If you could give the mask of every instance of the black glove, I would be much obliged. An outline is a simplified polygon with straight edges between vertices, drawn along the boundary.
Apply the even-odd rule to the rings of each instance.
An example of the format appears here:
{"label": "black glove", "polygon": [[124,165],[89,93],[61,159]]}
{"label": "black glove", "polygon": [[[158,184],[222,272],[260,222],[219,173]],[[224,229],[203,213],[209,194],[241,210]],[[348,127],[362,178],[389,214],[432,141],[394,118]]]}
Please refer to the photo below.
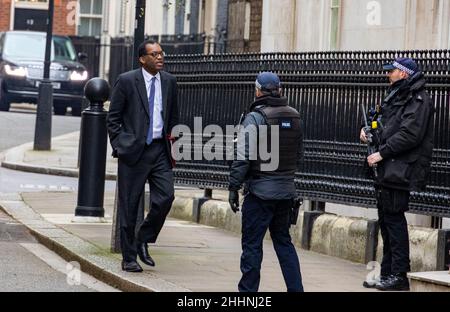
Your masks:
{"label": "black glove", "polygon": [[231,208],[234,213],[237,213],[239,210],[239,196],[238,191],[234,191],[230,190],[229,193],[229,203]]}

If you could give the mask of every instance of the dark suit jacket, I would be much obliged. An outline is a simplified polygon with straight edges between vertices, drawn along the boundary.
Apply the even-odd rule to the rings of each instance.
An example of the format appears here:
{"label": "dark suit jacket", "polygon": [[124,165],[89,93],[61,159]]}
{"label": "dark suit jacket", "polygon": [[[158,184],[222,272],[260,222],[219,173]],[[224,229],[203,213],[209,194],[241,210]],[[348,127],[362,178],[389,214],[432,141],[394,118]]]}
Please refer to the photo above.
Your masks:
{"label": "dark suit jacket", "polygon": [[[130,165],[136,164],[140,159],[146,143],[150,121],[148,98],[145,82],[141,67],[139,69],[127,72],[119,76],[114,86],[111,98],[110,108],[107,120],[107,124],[110,141],[113,149],[113,156]],[[163,136],[166,140],[167,155],[170,157],[171,150],[170,143],[166,136],[171,134],[172,128],[178,124],[177,89],[176,77],[166,72],[160,71],[163,108],[162,116],[164,121]]]}

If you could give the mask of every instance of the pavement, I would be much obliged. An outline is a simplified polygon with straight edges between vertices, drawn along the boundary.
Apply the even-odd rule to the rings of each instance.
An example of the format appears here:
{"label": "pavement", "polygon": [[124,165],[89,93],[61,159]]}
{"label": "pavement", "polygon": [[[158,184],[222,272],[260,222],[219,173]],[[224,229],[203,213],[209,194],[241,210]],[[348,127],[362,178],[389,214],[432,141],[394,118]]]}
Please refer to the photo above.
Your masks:
{"label": "pavement", "polygon": [[[131,274],[120,270],[121,255],[110,252],[115,193],[109,192],[105,193],[104,205],[106,216],[106,223],[77,223],[73,221],[78,193],[69,191],[41,192],[13,194],[0,194],[0,206],[5,212],[24,225],[39,242],[57,253],[68,262],[76,261],[80,264],[82,271],[112,286],[124,291],[181,292],[235,292],[241,275],[239,267],[241,249],[239,233],[178,219],[168,218],[156,244],[150,245],[150,253],[156,262],[156,267],[152,268],[144,266],[143,274]],[[362,288],[362,282],[370,272],[364,265],[296,248],[299,255],[305,291],[312,292],[352,292],[373,291]],[[31,143],[16,147],[4,153],[2,166],[12,169],[33,172],[76,177],[78,173],[77,165],[78,157],[79,133],[75,132],[52,139],[52,152],[33,152]],[[279,265],[270,240],[266,239],[264,243],[264,258],[262,266],[260,292],[282,292],[286,290]],[[196,189],[176,188],[176,202],[203,196],[203,191]],[[107,166],[107,178],[114,181],[118,163],[108,155],[112,152],[108,149]],[[226,201],[227,192],[214,190],[213,195],[215,200]]]}

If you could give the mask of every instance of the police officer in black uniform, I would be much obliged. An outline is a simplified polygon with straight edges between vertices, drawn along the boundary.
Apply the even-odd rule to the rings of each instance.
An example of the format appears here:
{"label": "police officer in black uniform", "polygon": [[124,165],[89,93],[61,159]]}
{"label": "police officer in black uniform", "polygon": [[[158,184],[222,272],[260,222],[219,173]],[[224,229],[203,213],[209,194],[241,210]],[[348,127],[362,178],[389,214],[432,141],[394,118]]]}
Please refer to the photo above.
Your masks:
{"label": "police officer in black uniform", "polygon": [[[289,218],[291,213],[295,196],[294,174],[297,170],[297,165],[302,153],[302,133],[299,113],[293,108],[288,106],[287,98],[281,97],[281,84],[277,75],[269,72],[263,72],[256,79],[256,100],[250,107],[250,112],[241,125],[241,133],[246,130],[248,135],[239,135],[236,158],[231,167],[229,190],[229,202],[232,209],[235,213],[239,210],[239,191],[245,181],[245,198],[242,209],[242,246],[241,267],[242,277],[238,286],[240,292],[258,292],[260,281],[260,272],[263,255],[262,245],[265,234],[269,228],[274,247],[278,258],[287,288],[288,292],[302,292],[303,288],[299,260],[289,232],[290,222]],[[271,151],[272,155],[270,160],[263,160],[257,148],[260,152],[262,141],[260,135],[265,135],[268,143],[268,150],[263,146],[264,151]],[[271,140],[273,130],[264,131],[264,126],[274,126],[278,131],[276,138],[278,146]],[[267,166],[277,157],[276,166]]]}
{"label": "police officer in black uniform", "polygon": [[[378,129],[379,141],[378,151],[368,157],[368,163],[371,167],[376,166],[378,174],[375,180],[376,194],[380,228],[383,241],[383,256],[380,281],[376,285],[364,283],[364,287],[375,287],[380,290],[409,290],[409,284],[407,274],[410,270],[409,240],[407,222],[405,216],[409,203],[410,191],[419,191],[424,190],[427,177],[430,171],[433,146],[433,118],[434,110],[431,99],[425,89],[426,82],[423,74],[419,69],[415,61],[409,58],[398,58],[393,62],[384,66],[391,85],[382,106]],[[360,139],[364,142],[368,141],[365,132],[361,130]]]}

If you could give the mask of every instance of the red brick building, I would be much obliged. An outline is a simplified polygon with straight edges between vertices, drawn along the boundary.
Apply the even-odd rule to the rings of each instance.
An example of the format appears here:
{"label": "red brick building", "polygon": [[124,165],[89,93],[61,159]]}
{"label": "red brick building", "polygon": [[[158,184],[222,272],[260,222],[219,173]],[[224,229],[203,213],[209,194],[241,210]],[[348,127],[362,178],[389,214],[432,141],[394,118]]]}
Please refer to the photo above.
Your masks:
{"label": "red brick building", "polygon": [[[0,0],[0,31],[15,30],[23,30],[46,31],[46,22],[48,11],[48,0]],[[77,1],[71,0],[55,0],[54,26],[53,30],[55,34],[66,35],[76,35],[76,26],[75,22],[76,14],[75,10]]]}

